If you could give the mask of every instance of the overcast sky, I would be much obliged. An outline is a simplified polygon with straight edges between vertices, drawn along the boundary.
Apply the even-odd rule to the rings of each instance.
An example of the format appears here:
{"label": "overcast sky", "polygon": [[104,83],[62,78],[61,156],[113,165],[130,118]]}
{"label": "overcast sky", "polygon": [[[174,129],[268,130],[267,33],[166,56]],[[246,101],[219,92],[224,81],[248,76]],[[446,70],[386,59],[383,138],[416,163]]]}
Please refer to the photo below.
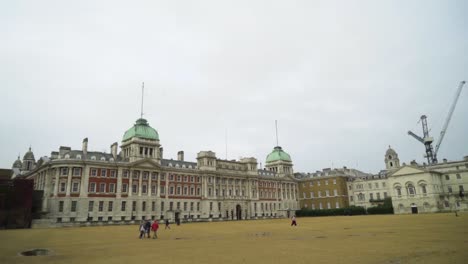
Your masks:
{"label": "overcast sky", "polygon": [[[112,142],[120,142],[124,133],[140,117],[141,83],[145,82],[144,116],[159,133],[165,158],[176,158],[179,150],[185,150],[186,160],[195,161],[196,153],[202,150],[214,150],[219,158],[226,158],[225,141],[227,132],[228,159],[250,156],[256,157],[262,164],[275,145],[275,119],[279,122],[279,143],[292,157],[295,171],[310,172],[324,168],[347,166],[374,173],[384,168],[384,154],[389,144],[397,151],[402,162],[423,161],[424,146],[406,134],[408,130],[423,134],[418,118],[426,113],[432,134],[437,140],[460,80],[468,79],[468,1],[462,1],[195,1],[15,1],[0,2],[0,88],[1,92],[0,131],[0,167],[10,168],[19,153],[22,157],[30,145],[37,159],[65,145],[80,150],[83,138],[89,137],[89,149],[108,152]],[[439,159],[459,160],[468,153],[468,86],[461,95],[439,154]]]}

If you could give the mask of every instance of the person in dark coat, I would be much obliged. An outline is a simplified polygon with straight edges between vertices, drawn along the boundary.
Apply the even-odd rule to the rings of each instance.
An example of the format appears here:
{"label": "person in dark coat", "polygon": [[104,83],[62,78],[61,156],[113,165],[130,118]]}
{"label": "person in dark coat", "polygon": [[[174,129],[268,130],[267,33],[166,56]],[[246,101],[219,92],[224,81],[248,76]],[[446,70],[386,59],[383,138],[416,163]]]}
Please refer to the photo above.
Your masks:
{"label": "person in dark coat", "polygon": [[169,221],[167,218],[165,221],[165,229],[171,229],[169,225],[170,225]]}
{"label": "person in dark coat", "polygon": [[147,234],[147,238],[150,238],[151,224],[151,223],[148,219],[145,224],[145,233]]}

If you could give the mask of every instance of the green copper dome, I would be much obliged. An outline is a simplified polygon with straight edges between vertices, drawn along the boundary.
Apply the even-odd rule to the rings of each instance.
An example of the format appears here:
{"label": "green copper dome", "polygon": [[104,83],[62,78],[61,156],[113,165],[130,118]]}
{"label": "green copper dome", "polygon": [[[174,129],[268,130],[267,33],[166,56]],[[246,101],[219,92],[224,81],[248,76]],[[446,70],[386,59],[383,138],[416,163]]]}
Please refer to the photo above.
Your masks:
{"label": "green copper dome", "polygon": [[287,161],[291,162],[291,158],[289,154],[282,150],[283,149],[279,146],[276,146],[272,152],[267,156],[266,162],[268,163],[277,161],[281,160],[282,161]]}
{"label": "green copper dome", "polygon": [[138,119],[133,127],[126,131],[123,137],[122,141],[126,141],[129,140],[134,137],[152,140],[159,140],[159,136],[157,131],[149,125],[149,124],[146,119],[142,118]]}

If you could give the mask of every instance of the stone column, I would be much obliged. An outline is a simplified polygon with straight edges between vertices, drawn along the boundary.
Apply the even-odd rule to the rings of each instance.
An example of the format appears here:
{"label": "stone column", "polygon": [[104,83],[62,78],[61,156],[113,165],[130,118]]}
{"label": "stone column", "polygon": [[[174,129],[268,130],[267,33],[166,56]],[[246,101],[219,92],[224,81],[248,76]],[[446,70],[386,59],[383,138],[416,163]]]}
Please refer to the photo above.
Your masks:
{"label": "stone column", "polygon": [[89,179],[88,166],[84,166],[82,169],[81,177],[80,190],[80,196],[81,198],[86,197],[88,197],[88,191]]}
{"label": "stone column", "polygon": [[71,186],[72,171],[72,167],[68,167],[68,172],[66,188],[66,197],[69,197],[70,196]]}
{"label": "stone column", "polygon": [[158,172],[157,175],[157,183],[156,194],[159,199],[161,194],[160,191],[161,175],[159,174],[162,174]]}
{"label": "stone column", "polygon": [[148,179],[147,194],[148,197],[151,197],[152,193],[151,191],[152,187],[151,185],[152,183],[152,172],[149,172]]}
{"label": "stone column", "polygon": [[42,211],[48,211],[48,199],[50,199],[51,183],[52,183],[51,179],[52,177],[51,173],[51,169],[50,168],[46,170],[45,175],[45,179],[44,192],[42,204]]}
{"label": "stone column", "polygon": [[123,168],[119,167],[118,166],[117,173],[117,183],[116,198],[121,198],[122,184]]}
{"label": "stone column", "polygon": [[57,197],[59,185],[59,173],[60,169],[59,168],[55,168],[55,183],[53,193],[54,197]]}
{"label": "stone column", "polygon": [[128,186],[129,184],[128,189],[128,197],[131,197],[132,195],[132,191],[133,175],[133,170],[129,170],[129,181]]}
{"label": "stone column", "polygon": [[143,196],[142,195],[142,177],[143,179],[142,171],[138,171],[139,173],[138,172],[139,179],[138,194],[139,197]]}

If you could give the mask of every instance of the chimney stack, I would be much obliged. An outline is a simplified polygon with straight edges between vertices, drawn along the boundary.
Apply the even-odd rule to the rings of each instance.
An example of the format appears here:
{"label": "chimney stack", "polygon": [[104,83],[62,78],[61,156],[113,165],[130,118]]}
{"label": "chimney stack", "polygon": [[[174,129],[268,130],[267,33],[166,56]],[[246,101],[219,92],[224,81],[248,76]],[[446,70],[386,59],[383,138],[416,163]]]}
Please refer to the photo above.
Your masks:
{"label": "chimney stack", "polygon": [[111,150],[111,153],[114,159],[114,161],[117,157],[117,155],[118,143],[116,142],[114,143],[110,146]]}
{"label": "chimney stack", "polygon": [[82,144],[82,148],[83,154],[86,158],[88,146],[88,138],[84,138]]}
{"label": "chimney stack", "polygon": [[178,157],[178,161],[184,161],[184,151],[179,151],[177,155]]}

